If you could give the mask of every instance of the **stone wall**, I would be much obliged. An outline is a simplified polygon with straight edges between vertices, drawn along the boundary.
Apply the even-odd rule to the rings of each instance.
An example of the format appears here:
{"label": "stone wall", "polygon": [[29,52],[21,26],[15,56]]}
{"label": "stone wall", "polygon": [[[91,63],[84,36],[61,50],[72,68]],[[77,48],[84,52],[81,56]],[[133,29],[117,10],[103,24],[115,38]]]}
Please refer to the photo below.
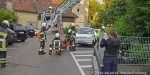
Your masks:
{"label": "stone wall", "polygon": [[129,66],[125,66],[119,65],[118,67],[118,71],[122,74],[128,74],[132,73],[134,75],[150,75],[150,65],[148,66],[131,66],[133,65]]}

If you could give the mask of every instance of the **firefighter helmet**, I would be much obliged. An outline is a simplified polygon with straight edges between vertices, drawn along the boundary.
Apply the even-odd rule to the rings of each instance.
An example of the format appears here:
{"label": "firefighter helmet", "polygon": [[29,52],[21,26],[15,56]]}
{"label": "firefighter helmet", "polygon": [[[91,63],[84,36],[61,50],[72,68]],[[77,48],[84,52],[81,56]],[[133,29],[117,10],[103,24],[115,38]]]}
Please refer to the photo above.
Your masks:
{"label": "firefighter helmet", "polygon": [[71,23],[71,26],[75,26],[74,23]]}
{"label": "firefighter helmet", "polygon": [[51,8],[53,7],[49,6],[50,9],[53,9]]}
{"label": "firefighter helmet", "polygon": [[9,21],[8,20],[4,20],[3,23],[7,24],[9,27]]}
{"label": "firefighter helmet", "polygon": [[59,37],[60,36],[59,33],[54,34],[57,36],[55,37]]}
{"label": "firefighter helmet", "polygon": [[106,26],[102,26],[102,29],[106,28],[104,27]]}
{"label": "firefighter helmet", "polygon": [[46,27],[46,23],[42,23],[42,27]]}

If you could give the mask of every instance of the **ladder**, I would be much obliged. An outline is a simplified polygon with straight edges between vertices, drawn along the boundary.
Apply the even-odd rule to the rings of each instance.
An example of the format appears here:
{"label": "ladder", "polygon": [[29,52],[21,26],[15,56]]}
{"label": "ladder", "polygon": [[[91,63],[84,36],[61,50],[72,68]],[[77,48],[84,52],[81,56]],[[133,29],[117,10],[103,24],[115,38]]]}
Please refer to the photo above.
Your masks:
{"label": "ladder", "polygon": [[[70,10],[78,3],[82,0],[63,0],[63,1],[56,9],[56,10],[51,13],[45,13],[41,14],[41,25],[43,23],[47,23],[47,25],[56,25],[61,24],[62,20],[62,16],[68,12]],[[50,16],[50,20],[46,20],[46,15],[50,15],[49,18]]]}

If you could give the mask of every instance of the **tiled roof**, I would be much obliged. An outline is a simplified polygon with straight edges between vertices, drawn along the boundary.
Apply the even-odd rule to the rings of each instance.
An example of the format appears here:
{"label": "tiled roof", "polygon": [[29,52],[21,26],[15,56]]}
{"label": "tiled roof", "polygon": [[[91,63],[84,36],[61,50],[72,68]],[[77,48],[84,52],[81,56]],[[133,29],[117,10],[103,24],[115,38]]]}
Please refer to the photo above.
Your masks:
{"label": "tiled roof", "polygon": [[69,17],[67,18],[71,17],[74,18],[78,18],[78,16],[72,12],[70,11],[67,12],[67,13],[62,16],[65,17]]}
{"label": "tiled roof", "polygon": [[[49,6],[52,6],[53,8],[54,9],[58,7],[61,3],[63,0],[11,0],[13,4],[13,9],[16,11],[31,12],[37,12],[37,8],[39,11],[39,13],[41,13],[45,10],[47,10]],[[67,13],[62,16],[64,17],[68,17],[77,18],[78,16],[72,12],[70,11],[67,12]],[[5,0],[0,0],[0,4],[4,4],[4,1],[7,1]]]}
{"label": "tiled roof", "polygon": [[49,6],[53,6],[51,7],[55,8],[63,1],[61,0],[10,0],[13,2],[14,8],[13,6],[14,10],[19,11],[33,12],[35,12],[37,11],[38,8],[40,13],[41,13],[45,10],[47,10]]}

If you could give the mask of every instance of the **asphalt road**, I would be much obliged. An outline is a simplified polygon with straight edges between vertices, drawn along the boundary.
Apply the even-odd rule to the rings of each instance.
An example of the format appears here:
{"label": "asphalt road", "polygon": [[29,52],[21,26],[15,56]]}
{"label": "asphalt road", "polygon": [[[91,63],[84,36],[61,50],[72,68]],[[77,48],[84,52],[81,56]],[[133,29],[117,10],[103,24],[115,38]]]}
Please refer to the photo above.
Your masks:
{"label": "asphalt road", "polygon": [[[47,40],[45,48],[45,52],[48,54],[42,55],[38,55],[39,42],[37,38],[38,37],[29,38],[24,42],[18,42],[12,45],[8,46],[7,59],[7,67],[5,68],[0,68],[0,75],[92,75],[92,60],[93,48],[91,48],[87,46],[79,46],[77,49],[77,51],[71,52],[70,52],[67,50],[63,50],[61,56],[57,55],[54,51],[52,55],[48,55],[49,45],[54,37],[56,35],[52,34],[48,34],[47,37],[48,40]],[[64,38],[64,35],[63,36]]]}

